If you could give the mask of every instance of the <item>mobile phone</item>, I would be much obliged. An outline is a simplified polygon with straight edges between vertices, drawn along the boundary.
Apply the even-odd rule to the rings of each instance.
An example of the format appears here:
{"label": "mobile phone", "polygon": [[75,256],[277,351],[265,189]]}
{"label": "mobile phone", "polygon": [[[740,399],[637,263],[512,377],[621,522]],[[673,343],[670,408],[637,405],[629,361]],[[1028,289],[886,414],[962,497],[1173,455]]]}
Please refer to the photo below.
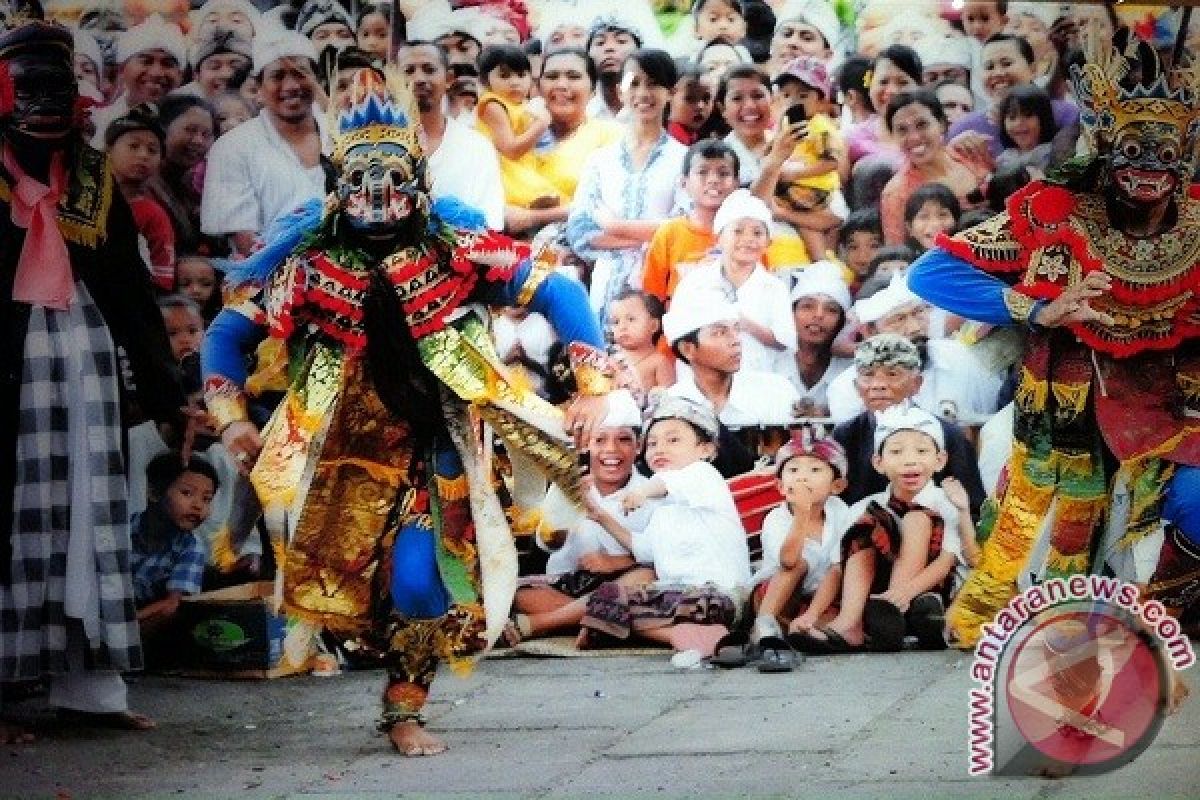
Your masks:
{"label": "mobile phone", "polygon": [[784,115],[786,120],[789,125],[795,125],[807,121],[807,115],[802,105],[797,104],[787,108]]}

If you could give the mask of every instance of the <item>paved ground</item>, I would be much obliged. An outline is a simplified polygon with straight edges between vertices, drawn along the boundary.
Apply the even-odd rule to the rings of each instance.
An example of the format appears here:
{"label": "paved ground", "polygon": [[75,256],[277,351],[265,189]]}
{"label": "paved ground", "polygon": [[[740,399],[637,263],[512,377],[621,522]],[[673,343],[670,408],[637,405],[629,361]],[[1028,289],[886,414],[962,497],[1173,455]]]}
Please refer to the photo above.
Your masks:
{"label": "paved ground", "polygon": [[470,678],[440,677],[431,706],[431,728],[445,735],[453,749],[440,757],[409,760],[392,755],[384,739],[370,729],[382,676],[360,672],[329,678],[302,677],[259,683],[214,682],[161,677],[142,677],[133,688],[134,703],[160,720],[160,729],[149,733],[61,732],[35,745],[0,748],[0,796],[25,798],[140,797],[293,798],[355,797],[761,797],[766,796],[1099,798],[1200,796],[1200,701],[1195,699],[1167,722],[1154,745],[1136,762],[1108,776],[1060,781],[977,779],[966,775],[967,657],[957,653],[910,653],[812,659],[791,675],[765,676],[752,671],[674,670],[663,656],[488,660]]}

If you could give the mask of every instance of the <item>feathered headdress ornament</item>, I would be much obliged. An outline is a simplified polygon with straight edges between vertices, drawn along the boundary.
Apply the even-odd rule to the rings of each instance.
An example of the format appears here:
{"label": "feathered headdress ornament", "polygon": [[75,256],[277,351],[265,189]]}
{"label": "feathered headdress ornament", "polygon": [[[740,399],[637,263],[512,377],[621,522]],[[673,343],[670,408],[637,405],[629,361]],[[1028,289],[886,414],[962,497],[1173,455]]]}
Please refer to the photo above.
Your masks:
{"label": "feathered headdress ornament", "polygon": [[415,100],[405,79],[398,69],[390,65],[381,70],[361,68],[348,89],[333,96],[329,104],[330,130],[334,130],[331,160],[340,168],[349,149],[365,144],[393,144],[403,147],[415,161],[423,157],[419,136],[419,118]]}

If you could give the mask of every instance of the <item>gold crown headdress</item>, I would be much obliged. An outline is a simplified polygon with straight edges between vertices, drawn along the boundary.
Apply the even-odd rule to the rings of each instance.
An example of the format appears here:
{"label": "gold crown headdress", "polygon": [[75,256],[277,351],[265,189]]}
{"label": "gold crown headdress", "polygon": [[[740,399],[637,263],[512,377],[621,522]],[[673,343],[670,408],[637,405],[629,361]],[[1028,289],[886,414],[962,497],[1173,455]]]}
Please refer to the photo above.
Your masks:
{"label": "gold crown headdress", "polygon": [[348,89],[331,97],[327,114],[330,121],[329,129],[333,131],[333,147],[331,158],[335,165],[341,166],[348,151],[359,145],[394,144],[403,147],[415,161],[423,157],[419,136],[419,117],[415,100],[406,80],[396,67],[388,65],[380,72],[371,68],[359,69]]}
{"label": "gold crown headdress", "polygon": [[[1071,66],[1071,80],[1080,109],[1080,122],[1094,151],[1102,152],[1110,148],[1116,133],[1132,123],[1164,123],[1178,130],[1185,149],[1184,162],[1191,162],[1200,124],[1200,70],[1195,59],[1187,66],[1174,65],[1168,70],[1163,69],[1154,50],[1128,31],[1121,32],[1110,42],[1093,29],[1087,39],[1086,64]],[[1122,32],[1126,38],[1122,47]]]}

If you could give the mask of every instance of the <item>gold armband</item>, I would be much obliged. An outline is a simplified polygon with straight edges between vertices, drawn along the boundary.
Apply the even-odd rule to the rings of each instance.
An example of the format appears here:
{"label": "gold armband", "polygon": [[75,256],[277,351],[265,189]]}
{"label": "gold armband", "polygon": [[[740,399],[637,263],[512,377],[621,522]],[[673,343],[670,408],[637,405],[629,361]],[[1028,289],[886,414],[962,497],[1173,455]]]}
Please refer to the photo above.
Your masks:
{"label": "gold armband", "polygon": [[606,395],[615,388],[614,377],[616,373],[616,365],[605,352],[583,342],[572,342],[567,349],[579,393],[583,395],[594,396]]}
{"label": "gold armband", "polygon": [[204,393],[205,404],[218,432],[222,432],[232,423],[249,420],[245,391],[226,378],[211,378],[206,383]]}
{"label": "gold armband", "polygon": [[532,257],[530,269],[516,296],[517,306],[527,306],[532,300],[533,296],[541,285],[556,268],[558,263],[558,255],[554,248],[548,245],[540,248]]}
{"label": "gold armband", "polygon": [[1021,293],[1011,289],[1005,289],[1003,295],[1005,305],[1010,315],[1014,321],[1024,325],[1031,325],[1031,318],[1037,306],[1037,301]]}

